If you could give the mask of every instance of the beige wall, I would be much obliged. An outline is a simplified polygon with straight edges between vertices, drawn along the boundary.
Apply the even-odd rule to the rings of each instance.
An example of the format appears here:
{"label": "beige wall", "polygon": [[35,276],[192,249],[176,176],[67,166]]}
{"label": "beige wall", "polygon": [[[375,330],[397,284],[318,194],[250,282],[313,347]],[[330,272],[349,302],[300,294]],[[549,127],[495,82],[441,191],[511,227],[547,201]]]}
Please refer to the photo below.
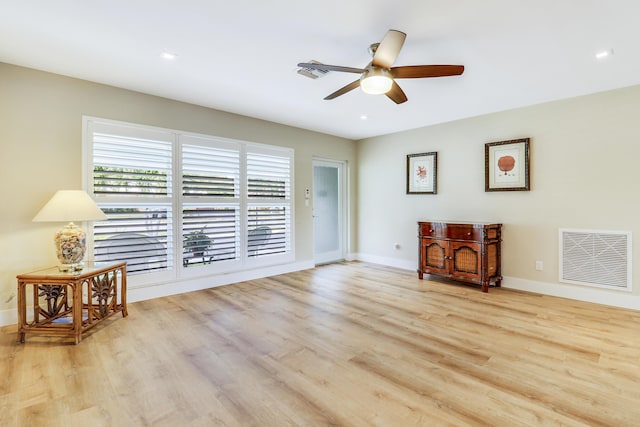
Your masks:
{"label": "beige wall", "polygon": [[[632,296],[624,292],[593,293],[594,298],[583,298],[586,288],[558,283],[558,228],[571,228],[610,230],[629,230],[640,237],[640,199],[636,187],[640,181],[640,86],[624,89],[493,114],[360,141],[358,151],[359,240],[358,247],[361,257],[409,268],[417,268],[416,221],[429,219],[497,221],[504,224],[503,258],[503,275],[507,277],[506,285],[583,299],[617,302],[634,301],[631,305],[640,308],[636,295],[640,295],[640,265],[635,244],[633,265],[635,289]],[[484,143],[512,139],[531,137],[531,174],[532,190],[527,192],[484,192]],[[406,154],[438,151],[438,195],[405,195]],[[544,271],[535,271],[535,260],[544,261]],[[396,242],[401,244],[400,251],[393,248]]]}
{"label": "beige wall", "polygon": [[[15,310],[16,274],[56,263],[52,239],[58,224],[31,223],[33,216],[56,190],[80,188],[82,180],[81,150],[82,138],[82,116],[86,115],[262,143],[293,147],[295,151],[295,236],[296,262],[312,261],[313,248],[311,208],[304,205],[303,191],[312,185],[312,156],[348,161],[351,183],[355,183],[355,164],[356,146],[353,141],[165,99],[116,88],[0,63],[0,192],[2,199],[0,210],[0,310]],[[352,217],[350,241],[355,242],[355,201],[350,206]],[[351,184],[351,193],[355,192],[355,184]]]}
{"label": "beige wall", "polygon": [[[417,266],[416,220],[427,219],[500,221],[505,224],[503,272],[507,286],[621,305],[630,305],[640,309],[640,266],[634,257],[634,293],[590,290],[557,282],[558,234],[559,227],[639,231],[640,203],[634,188],[640,177],[636,159],[640,156],[640,125],[636,114],[640,109],[640,86],[626,89],[525,108],[364,140],[356,144],[352,141],[111,87],[0,63],[0,260],[0,319],[3,311],[15,314],[15,274],[56,263],[51,237],[58,225],[30,222],[37,211],[57,189],[81,187],[81,147],[82,115],[87,115],[295,148],[296,232],[296,261],[312,260],[312,209],[305,207],[302,192],[312,184],[311,160],[315,156],[347,161],[349,165],[351,227],[349,252],[358,251],[361,258],[412,269]],[[484,193],[484,143],[530,136],[532,192]],[[438,195],[405,195],[406,154],[438,151]],[[535,260],[544,261],[544,271],[534,270]]]}

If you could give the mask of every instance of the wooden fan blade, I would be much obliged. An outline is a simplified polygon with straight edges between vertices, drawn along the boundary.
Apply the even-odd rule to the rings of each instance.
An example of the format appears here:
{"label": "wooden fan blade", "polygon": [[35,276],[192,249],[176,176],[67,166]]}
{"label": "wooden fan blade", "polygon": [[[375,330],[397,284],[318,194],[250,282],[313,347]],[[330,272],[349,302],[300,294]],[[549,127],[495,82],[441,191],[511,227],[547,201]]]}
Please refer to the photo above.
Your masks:
{"label": "wooden fan blade", "polygon": [[394,80],[392,87],[390,91],[386,93],[386,96],[392,100],[397,104],[400,104],[406,102],[407,100],[406,94],[404,92],[396,82]]}
{"label": "wooden fan blade", "polygon": [[372,64],[384,68],[389,69],[397,57],[404,43],[406,36],[406,34],[400,31],[394,30],[389,30],[378,46],[373,57]]}
{"label": "wooden fan blade", "polygon": [[419,78],[438,77],[460,75],[464,72],[464,66],[460,65],[418,65],[416,66],[405,66],[393,67],[389,70],[394,78]]}
{"label": "wooden fan blade", "polygon": [[330,100],[342,95],[360,86],[360,81],[359,79],[352,82],[336,91],[324,98],[324,100]]}
{"label": "wooden fan blade", "polygon": [[315,69],[325,71],[334,71],[354,73],[360,73],[364,72],[364,69],[358,68],[339,66],[323,64],[313,63],[298,63],[297,66],[302,68]]}

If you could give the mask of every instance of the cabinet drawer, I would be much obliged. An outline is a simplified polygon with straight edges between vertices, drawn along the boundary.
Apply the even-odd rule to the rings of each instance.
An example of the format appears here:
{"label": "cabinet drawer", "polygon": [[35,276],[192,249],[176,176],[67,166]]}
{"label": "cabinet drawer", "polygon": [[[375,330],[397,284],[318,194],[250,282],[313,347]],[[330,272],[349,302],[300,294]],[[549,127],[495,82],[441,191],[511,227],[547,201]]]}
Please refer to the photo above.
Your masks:
{"label": "cabinet drawer", "polygon": [[482,235],[482,228],[475,228],[471,226],[450,226],[446,228],[446,238],[451,239],[458,240],[462,240],[481,241],[483,236]]}
{"label": "cabinet drawer", "polygon": [[446,232],[447,228],[446,224],[439,223],[419,222],[419,235],[425,237],[446,238]]}
{"label": "cabinet drawer", "polygon": [[471,224],[451,224],[436,222],[419,222],[419,235],[422,237],[428,237],[460,240],[481,241],[483,237],[483,232],[482,228],[475,227]]}

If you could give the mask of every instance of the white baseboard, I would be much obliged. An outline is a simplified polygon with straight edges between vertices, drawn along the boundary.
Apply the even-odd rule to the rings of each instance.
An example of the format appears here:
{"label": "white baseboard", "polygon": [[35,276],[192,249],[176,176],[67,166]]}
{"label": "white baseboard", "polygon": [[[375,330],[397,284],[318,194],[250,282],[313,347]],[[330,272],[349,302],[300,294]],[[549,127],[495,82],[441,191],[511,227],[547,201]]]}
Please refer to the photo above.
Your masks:
{"label": "white baseboard", "polygon": [[360,253],[356,253],[358,254],[353,254],[357,260],[393,267],[400,269],[413,271],[417,271],[418,267],[417,263],[412,261],[408,261],[403,259],[392,258]]}
{"label": "white baseboard", "polygon": [[[313,260],[304,261],[252,270],[217,275],[153,286],[149,286],[129,289],[127,297],[128,302],[134,302],[221,286],[234,283],[314,268]],[[540,282],[512,277],[504,277],[502,286],[509,289],[519,290],[541,294],[566,298],[629,309],[640,310],[640,296],[627,293],[555,283]],[[357,260],[413,271],[417,270],[417,266],[411,261],[365,254],[353,253],[348,255],[347,260]],[[0,326],[17,324],[17,309],[0,310]]]}
{"label": "white baseboard", "polygon": [[629,309],[640,310],[640,296],[634,295],[627,292],[615,291],[609,291],[602,289],[570,285],[566,284],[541,282],[512,277],[503,277],[502,286],[506,288],[571,299]]}
{"label": "white baseboard", "polygon": [[[314,268],[314,264],[312,260],[254,269],[224,274],[215,275],[193,279],[172,282],[163,284],[133,288],[127,289],[127,302],[129,303],[199,290],[250,280],[273,276],[307,269]],[[0,310],[0,326],[17,324],[17,308]]]}
{"label": "white baseboard", "polygon": [[345,261],[354,261],[358,260],[358,254],[356,253],[347,253],[345,256]]}
{"label": "white baseboard", "polygon": [[[502,286],[506,288],[565,298],[630,309],[640,310],[640,296],[634,295],[627,292],[613,291],[608,291],[603,289],[593,288],[557,283],[551,283],[534,281],[512,277],[503,277]],[[360,254],[354,254],[357,260],[393,267],[405,270],[417,271],[417,265],[410,261],[359,253]]]}

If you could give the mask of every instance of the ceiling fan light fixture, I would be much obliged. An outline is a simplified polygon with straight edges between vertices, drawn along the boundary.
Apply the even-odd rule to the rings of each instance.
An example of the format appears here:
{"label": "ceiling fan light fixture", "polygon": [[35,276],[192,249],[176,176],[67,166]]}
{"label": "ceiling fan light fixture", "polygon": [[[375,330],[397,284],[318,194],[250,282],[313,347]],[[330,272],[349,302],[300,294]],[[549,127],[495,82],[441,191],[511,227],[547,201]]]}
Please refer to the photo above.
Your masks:
{"label": "ceiling fan light fixture", "polygon": [[396,79],[411,78],[409,79],[441,77],[462,75],[465,67],[461,65],[423,65],[393,66],[406,38],[406,34],[400,31],[390,29],[385,35],[381,42],[372,44],[369,49],[373,60],[364,68],[359,68],[335,65],[322,64],[315,61],[308,63],[298,63],[297,65],[303,69],[323,72],[334,71],[359,74],[359,78],[354,80],[325,97],[324,100],[332,100],[360,87],[364,93],[377,95],[383,94],[396,104],[401,104],[407,101],[407,96],[397,83]]}
{"label": "ceiling fan light fixture", "polygon": [[362,75],[360,81],[360,85],[363,92],[374,95],[383,94],[389,92],[391,89],[393,84],[393,80],[388,70],[376,67],[369,67]]}

